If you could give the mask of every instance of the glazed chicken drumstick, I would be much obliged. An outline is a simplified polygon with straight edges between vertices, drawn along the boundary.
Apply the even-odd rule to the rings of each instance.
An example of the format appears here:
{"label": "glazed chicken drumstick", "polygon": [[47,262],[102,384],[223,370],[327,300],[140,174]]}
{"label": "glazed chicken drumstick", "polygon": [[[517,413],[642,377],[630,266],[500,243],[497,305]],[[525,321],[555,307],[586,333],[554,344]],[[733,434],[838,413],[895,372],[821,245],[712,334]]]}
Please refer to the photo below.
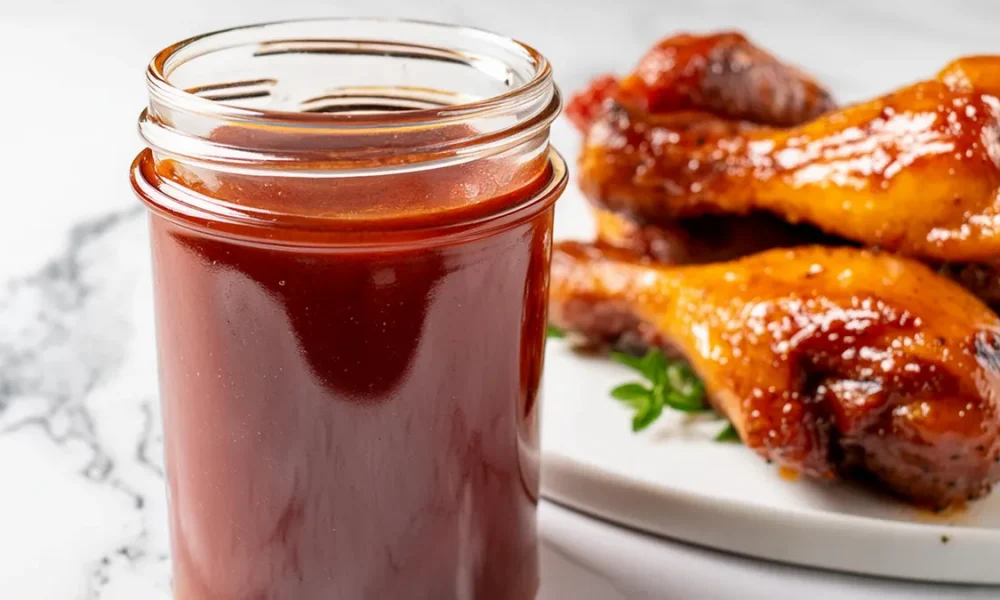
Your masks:
{"label": "glazed chicken drumstick", "polygon": [[[584,132],[612,99],[646,111],[674,113],[671,122],[676,133],[695,137],[716,138],[744,133],[765,123],[786,126],[801,124],[835,107],[831,95],[810,77],[749,42],[741,33],[723,32],[703,35],[683,34],[663,39],[645,54],[632,74],[620,81],[612,76],[598,78],[585,90],[574,95],[565,111]],[[833,241],[813,227],[789,224],[770,214],[760,213],[747,216],[709,215],[689,219],[636,223],[622,215],[593,207],[599,241],[655,257],[662,262],[674,264],[704,263],[730,259],[770,248]]]}
{"label": "glazed chicken drumstick", "polygon": [[879,247],[932,261],[983,262],[1000,254],[1000,56],[963,58],[949,65],[934,79],[910,86],[878,99],[827,114],[805,125],[786,129],[745,128],[736,133],[721,133],[726,127],[692,129],[689,114],[650,114],[619,105],[607,111],[591,126],[579,162],[581,187],[592,202],[645,223],[708,214],[746,214],[756,210],[769,211],[792,223],[810,223],[825,231],[863,245]]}
{"label": "glazed chicken drumstick", "polygon": [[1000,475],[1000,420],[996,404],[1000,390],[1000,319],[973,296],[916,261],[854,248],[804,247],[792,250],[773,250],[728,263],[680,267],[660,265],[622,250],[564,241],[554,247],[549,317],[555,325],[607,342],[627,333],[636,333],[649,343],[683,354],[704,383],[713,407],[730,419],[745,443],[764,457],[813,477],[826,477],[858,471],[871,475],[889,490],[916,503],[940,508],[984,495]]}
{"label": "glazed chicken drumstick", "polygon": [[585,90],[573,96],[566,108],[566,115],[584,132],[599,115],[606,100],[612,99],[645,112],[704,111],[726,118],[780,126],[795,125],[816,117],[835,107],[831,95],[813,79],[798,69],[782,62],[737,32],[722,32],[708,35],[680,34],[662,40],[644,55],[633,72],[621,81],[612,76],[599,77]]}
{"label": "glazed chicken drumstick", "polygon": [[[644,224],[635,222],[624,215],[592,206],[596,227],[596,238],[599,244],[625,249],[665,264],[700,264],[731,260],[766,250],[806,245],[851,246],[849,242],[804,225],[790,225],[770,215],[756,213],[746,216],[706,216],[674,221]],[[987,263],[950,263],[934,265],[938,273],[956,281],[995,311],[1000,311],[1000,262],[995,261]]]}

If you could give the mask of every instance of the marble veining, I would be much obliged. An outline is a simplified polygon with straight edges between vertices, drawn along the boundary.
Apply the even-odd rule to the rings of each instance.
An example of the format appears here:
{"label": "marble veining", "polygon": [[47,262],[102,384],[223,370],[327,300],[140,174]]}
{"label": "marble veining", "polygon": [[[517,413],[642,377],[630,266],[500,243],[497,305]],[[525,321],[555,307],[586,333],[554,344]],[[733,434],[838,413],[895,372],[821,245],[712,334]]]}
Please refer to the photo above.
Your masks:
{"label": "marble veining", "polygon": [[[11,451],[30,438],[33,445],[50,444],[47,453],[60,455],[61,477],[76,477],[75,492],[102,496],[101,502],[113,502],[118,527],[108,527],[108,522],[91,522],[90,532],[100,537],[78,573],[52,573],[59,578],[84,578],[71,589],[84,589],[81,600],[97,599],[131,579],[143,583],[131,597],[150,597],[142,587],[158,588],[166,594],[169,568],[163,512],[148,509],[163,504],[162,436],[159,424],[159,409],[153,386],[152,348],[139,348],[135,341],[151,347],[151,331],[137,336],[132,308],[148,285],[138,283],[146,261],[143,210],[138,204],[81,222],[69,231],[64,249],[35,272],[5,281],[0,292],[0,437],[3,441],[0,465],[23,459]],[[144,380],[140,386],[134,386],[136,377]]]}

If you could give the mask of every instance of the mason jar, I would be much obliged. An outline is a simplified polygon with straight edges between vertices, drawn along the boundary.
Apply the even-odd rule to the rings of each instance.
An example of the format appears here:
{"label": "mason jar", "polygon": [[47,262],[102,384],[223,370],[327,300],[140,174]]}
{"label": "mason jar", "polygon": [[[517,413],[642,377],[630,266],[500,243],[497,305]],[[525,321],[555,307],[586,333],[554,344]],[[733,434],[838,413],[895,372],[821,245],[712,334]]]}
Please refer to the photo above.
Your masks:
{"label": "mason jar", "polygon": [[149,212],[175,596],[178,600],[534,599],[538,585],[536,510],[539,487],[539,386],[544,345],[553,206],[566,184],[566,166],[549,145],[549,128],[561,105],[548,61],[530,46],[485,31],[431,23],[365,19],[331,19],[263,24],[206,34],[174,44],[156,55],[147,72],[149,103],[138,124],[148,146],[132,164],[132,184]]}

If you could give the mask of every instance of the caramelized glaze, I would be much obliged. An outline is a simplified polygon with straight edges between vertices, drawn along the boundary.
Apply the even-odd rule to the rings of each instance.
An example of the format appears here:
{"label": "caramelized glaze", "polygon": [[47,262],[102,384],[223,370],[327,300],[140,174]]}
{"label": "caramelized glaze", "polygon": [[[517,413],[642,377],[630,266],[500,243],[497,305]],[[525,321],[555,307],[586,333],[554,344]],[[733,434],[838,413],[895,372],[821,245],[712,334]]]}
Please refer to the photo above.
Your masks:
{"label": "caramelized glaze", "polygon": [[[825,234],[816,228],[803,224],[791,225],[772,215],[757,212],[746,216],[712,215],[665,221],[661,223],[637,223],[625,215],[596,207],[592,207],[598,243],[626,250],[652,258],[663,264],[702,264],[736,259],[765,250],[811,244],[821,244],[837,246],[852,245],[845,240]],[[993,261],[985,263],[954,263],[932,264],[940,274],[956,281],[996,311],[1000,308],[1000,264]]]}
{"label": "caramelized glaze", "polygon": [[939,508],[985,494],[1000,475],[1000,420],[996,404],[1000,386],[1000,319],[971,294],[916,261],[854,248],[803,247],[791,250],[773,250],[728,263],[679,267],[664,266],[622,250],[570,242],[556,245],[553,256],[550,318],[555,324],[606,342],[627,334],[683,354],[704,381],[714,406],[732,421],[745,443],[769,460],[812,477],[827,478],[854,470],[862,471],[893,492],[918,503]]}
{"label": "caramelized glaze", "polygon": [[653,115],[620,104],[605,112],[591,127],[579,162],[581,186],[592,202],[644,222],[712,214],[744,215],[757,210],[771,211],[791,223],[805,222],[863,245],[875,246],[935,261],[984,262],[1000,254],[1000,99],[996,97],[1000,57],[969,57],[950,64],[934,79],[918,83],[877,99],[830,113],[802,126],[785,129],[743,127],[735,134],[731,123],[701,124],[697,131],[675,114]]}
{"label": "caramelized glaze", "polygon": [[720,32],[708,35],[680,34],[662,40],[645,54],[632,73],[620,81],[609,75],[599,77],[587,88],[573,97],[567,108],[567,115],[583,132],[599,115],[606,100],[615,99],[639,110],[658,113],[691,110],[704,110],[723,117],[778,126],[796,125],[835,108],[832,96],[810,76],[778,59],[736,32]]}

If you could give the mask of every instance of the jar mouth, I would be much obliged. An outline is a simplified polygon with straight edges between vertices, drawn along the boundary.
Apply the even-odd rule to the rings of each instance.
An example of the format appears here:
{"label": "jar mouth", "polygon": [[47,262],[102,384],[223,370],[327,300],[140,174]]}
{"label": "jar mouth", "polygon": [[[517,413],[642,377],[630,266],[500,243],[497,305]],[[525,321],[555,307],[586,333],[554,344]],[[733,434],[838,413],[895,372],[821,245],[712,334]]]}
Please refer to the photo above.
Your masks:
{"label": "jar mouth", "polygon": [[[140,118],[140,132],[156,153],[195,161],[237,164],[302,163],[304,158],[319,163],[343,161],[420,162],[493,148],[497,153],[548,126],[559,112],[560,102],[549,62],[531,46],[481,29],[422,21],[378,18],[333,18],[271,22],[232,28],[196,36],[167,47],[154,57],[147,70],[150,105]],[[219,136],[221,127],[240,135]]]}
{"label": "jar mouth", "polygon": [[[543,55],[527,44],[478,28],[418,20],[386,18],[328,18],[278,21],[239,26],[198,35],[168,46],[155,55],[147,69],[147,84],[154,99],[199,113],[249,121],[284,121],[317,125],[383,125],[394,126],[446,119],[465,120],[476,114],[497,110],[513,103],[522,102],[525,95],[535,93],[553,82],[551,65]],[[228,83],[191,89],[180,88],[170,81],[171,72],[188,61],[196,60],[213,51],[233,48],[230,44],[259,46],[258,54],[284,52],[364,52],[367,45],[370,52],[418,55],[471,64],[484,59],[461,49],[407,42],[401,40],[299,37],[287,39],[273,39],[280,32],[268,32],[268,28],[306,26],[320,27],[326,24],[347,28],[355,24],[368,26],[399,25],[438,31],[443,35],[476,38],[505,49],[532,66],[534,71],[530,80],[494,96],[441,106],[398,111],[366,112],[333,112],[309,110],[260,110],[229,102],[226,96],[207,97],[199,92],[233,91],[234,86]],[[267,80],[249,80],[248,84],[267,84]],[[223,47],[211,48],[217,43]],[[248,90],[248,94],[261,93]]]}

